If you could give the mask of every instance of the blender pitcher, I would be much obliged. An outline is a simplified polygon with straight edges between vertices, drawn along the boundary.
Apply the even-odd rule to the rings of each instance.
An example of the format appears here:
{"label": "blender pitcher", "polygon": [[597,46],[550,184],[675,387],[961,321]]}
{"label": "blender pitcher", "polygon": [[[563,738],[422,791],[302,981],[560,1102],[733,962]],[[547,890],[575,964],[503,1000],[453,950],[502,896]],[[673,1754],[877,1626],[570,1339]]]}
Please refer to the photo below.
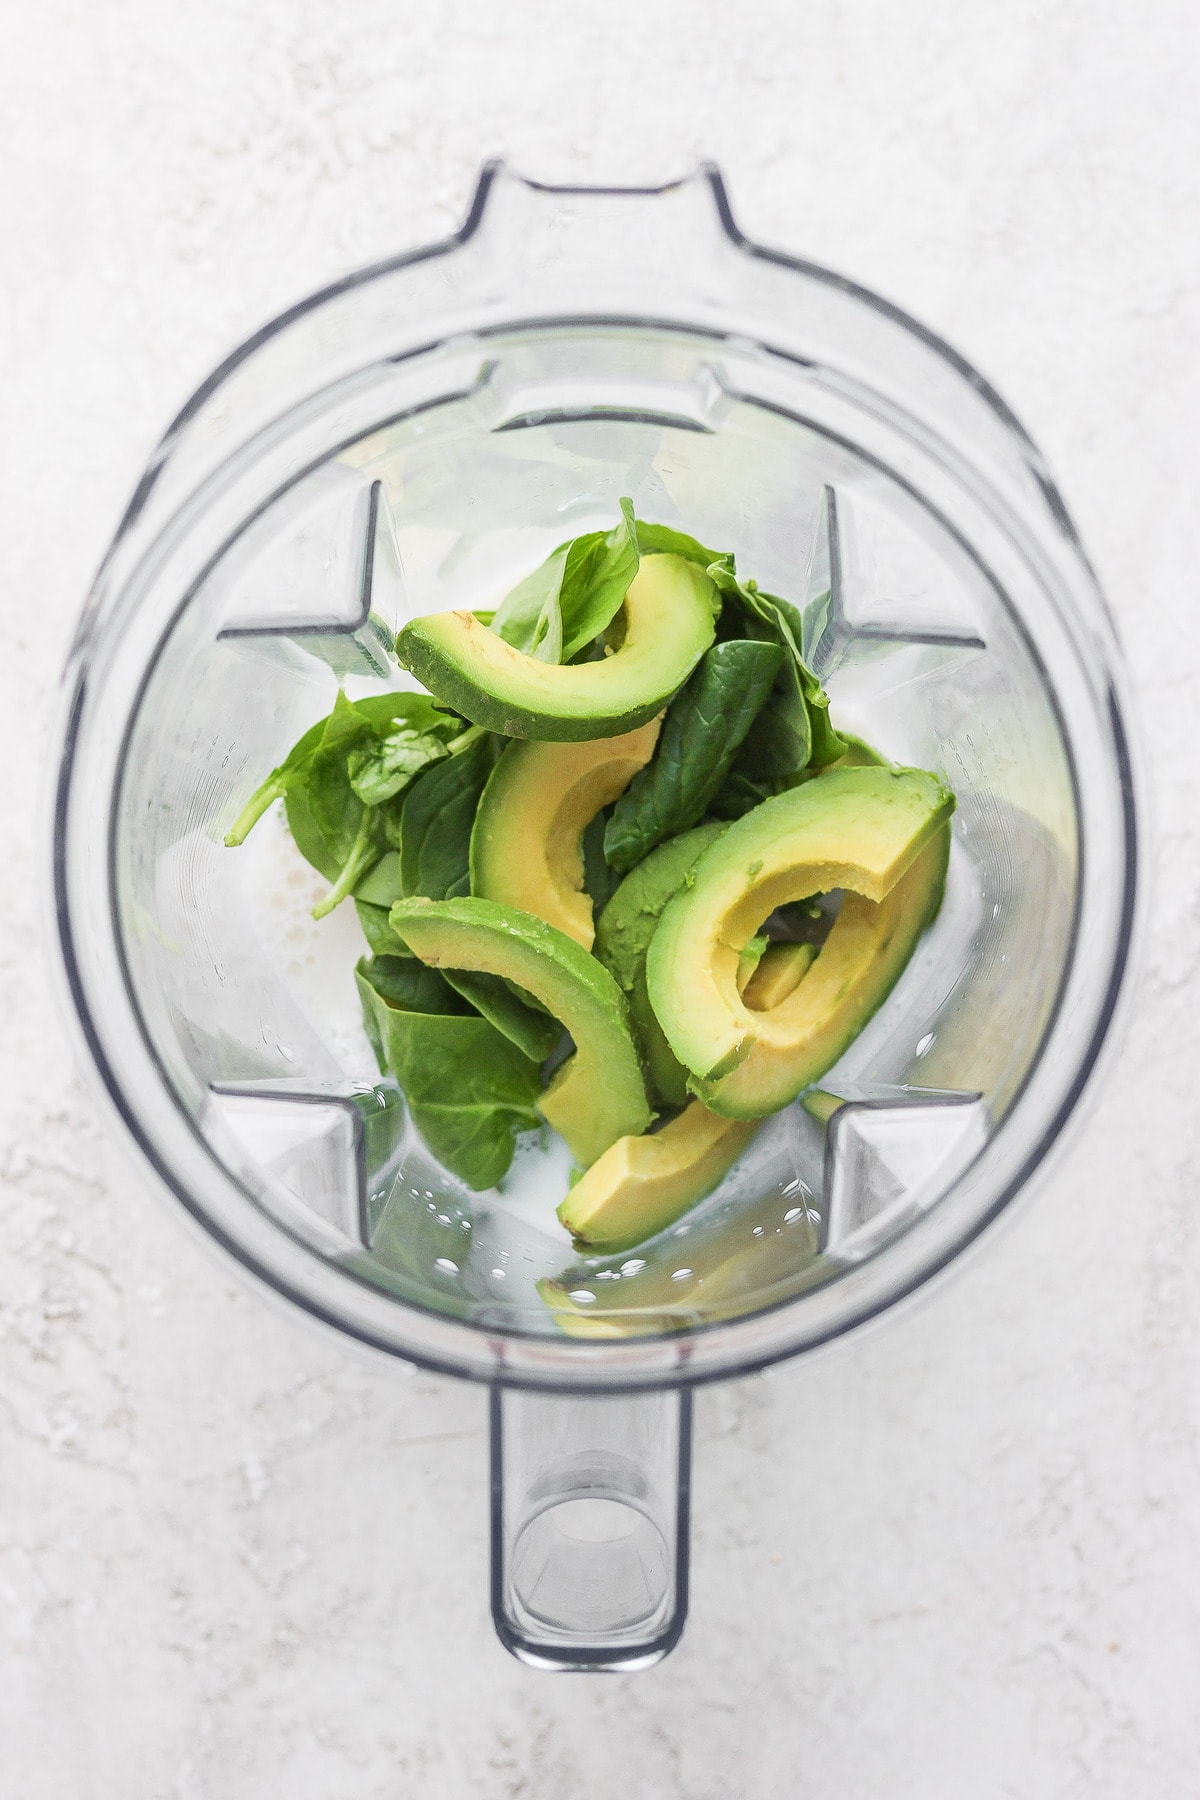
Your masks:
{"label": "blender pitcher", "polygon": [[[745,241],[713,169],[656,190],[553,189],[487,167],[464,226],[450,240],[358,272],[291,310],[234,353],[182,410],[140,482],[82,615],[68,668],[54,841],[58,937],[74,1015],[108,1099],[161,1186],[247,1270],[312,1314],[382,1352],[491,1386],[492,1608],[504,1644],[543,1668],[638,1667],[669,1651],[686,1617],[691,1384],[761,1367],[850,1330],[918,1287],[975,1238],[1028,1180],[1076,1107],[1115,1015],[1137,911],[1137,823],[1119,651],[1083,552],[1039,453],[985,382],[946,346],[885,302],[836,275]],[[570,1175],[565,1146],[530,1133],[498,1187],[474,1194],[432,1159],[362,1033],[351,969],[365,949],[352,906],[312,924],[315,879],[271,814],[236,853],[221,841],[249,794],[344,685],[353,697],[413,682],[389,656],[394,631],[418,613],[491,605],[563,539],[612,522],[623,494],[645,518],[689,531],[805,610],[807,648],[837,720],[899,762],[939,771],[958,797],[945,902],[889,999],[821,1083],[842,1105],[792,1106],[769,1120],[718,1189],[674,1226],[622,1256],[578,1256],[554,1215]]]}

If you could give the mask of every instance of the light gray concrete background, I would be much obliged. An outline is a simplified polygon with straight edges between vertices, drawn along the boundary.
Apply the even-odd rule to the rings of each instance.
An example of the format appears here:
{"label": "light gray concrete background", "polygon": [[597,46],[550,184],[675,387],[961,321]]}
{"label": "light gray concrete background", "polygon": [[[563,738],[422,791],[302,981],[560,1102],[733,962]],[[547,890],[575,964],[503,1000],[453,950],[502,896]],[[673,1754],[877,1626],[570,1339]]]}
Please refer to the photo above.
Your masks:
{"label": "light gray concrete background", "polygon": [[[1200,1788],[1200,1227],[1195,1125],[1200,1013],[1200,655],[1200,22],[1194,0],[651,0],[207,0],[42,0],[5,9],[0,67],[0,810],[0,1790],[7,1800],[501,1800],[777,1800],[1189,1800]],[[1156,788],[1157,894],[1136,1015],[1087,1124],[1032,1201],[949,1283],[868,1338],[700,1398],[693,1620],[676,1656],[638,1678],[539,1677],[504,1657],[486,1619],[482,1395],[369,1363],[243,1288],[153,1200],[104,1134],[69,1061],[43,969],[38,810],[60,663],[87,582],[156,434],[229,344],[316,284],[457,223],[481,158],[500,151],[541,177],[644,182],[717,156],[747,229],[864,278],[947,334],[993,378],[1049,454],[1111,596],[1135,672]]]}

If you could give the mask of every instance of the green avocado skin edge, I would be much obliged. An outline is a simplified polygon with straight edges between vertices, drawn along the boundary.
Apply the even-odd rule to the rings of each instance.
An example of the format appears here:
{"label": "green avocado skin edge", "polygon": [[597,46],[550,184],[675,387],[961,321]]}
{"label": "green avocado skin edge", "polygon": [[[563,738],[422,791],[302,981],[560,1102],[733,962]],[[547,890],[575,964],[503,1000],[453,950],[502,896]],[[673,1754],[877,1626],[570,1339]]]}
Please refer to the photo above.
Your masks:
{"label": "green avocado skin edge", "polygon": [[489,694],[465,675],[448,650],[417,633],[416,625],[408,627],[397,642],[397,653],[411,673],[445,705],[491,731],[507,737],[563,742],[582,742],[625,733],[645,724],[661,710],[680,683],[674,678],[666,688],[619,711],[608,710],[589,717],[556,716],[525,711],[512,702]]}
{"label": "green avocado skin edge", "polygon": [[643,562],[624,599],[625,634],[617,644],[596,639],[589,659],[567,664],[543,661],[508,643],[464,610],[432,614],[411,621],[396,638],[396,657],[443,703],[480,725],[505,736],[577,743],[626,733],[648,722],[671,700],[715,640],[716,589],[702,569],[673,555],[660,555]]}
{"label": "green avocado skin edge", "polygon": [[685,1105],[688,1099],[687,1072],[672,1051],[650,1003],[645,976],[646,955],[663,910],[689,874],[701,854],[729,828],[724,822],[712,822],[695,828],[659,846],[631,871],[615,892],[598,920],[593,954],[608,968],[627,998],[648,1072],[659,1098],[670,1105]]}

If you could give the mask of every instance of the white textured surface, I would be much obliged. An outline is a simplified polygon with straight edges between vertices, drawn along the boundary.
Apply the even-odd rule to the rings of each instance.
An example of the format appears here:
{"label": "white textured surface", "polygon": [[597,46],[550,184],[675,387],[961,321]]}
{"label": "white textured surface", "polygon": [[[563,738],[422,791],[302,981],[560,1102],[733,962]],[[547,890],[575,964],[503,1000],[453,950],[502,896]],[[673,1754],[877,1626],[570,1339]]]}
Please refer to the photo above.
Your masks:
{"label": "white textured surface", "polygon": [[[1200,1236],[1195,1118],[1200,1045],[1200,840],[1196,804],[1200,533],[1200,41],[1194,0],[752,0],[575,1],[223,0],[186,8],[140,0],[44,0],[7,13],[0,73],[0,514],[5,853],[0,869],[0,1785],[6,1800],[409,1800],[410,1796],[601,1800],[1002,1800],[1190,1800],[1197,1790],[1196,1695],[1200,1684]],[[1157,788],[1157,898],[1138,1012],[1098,1107],[1034,1202],[926,1302],[838,1352],[700,1397],[694,1611],[684,1646],[657,1672],[629,1679],[536,1676],[504,1657],[486,1619],[482,1396],[463,1387],[370,1364],[244,1290],[148,1197],[102,1134],[68,1062],[40,963],[37,805],[58,669],[85,585],[156,433],[228,344],[320,281],[455,224],[482,156],[498,151],[548,178],[659,179],[715,154],[747,230],[858,274],[944,331],[992,376],[1049,454],[1117,611],[1142,694]]]}

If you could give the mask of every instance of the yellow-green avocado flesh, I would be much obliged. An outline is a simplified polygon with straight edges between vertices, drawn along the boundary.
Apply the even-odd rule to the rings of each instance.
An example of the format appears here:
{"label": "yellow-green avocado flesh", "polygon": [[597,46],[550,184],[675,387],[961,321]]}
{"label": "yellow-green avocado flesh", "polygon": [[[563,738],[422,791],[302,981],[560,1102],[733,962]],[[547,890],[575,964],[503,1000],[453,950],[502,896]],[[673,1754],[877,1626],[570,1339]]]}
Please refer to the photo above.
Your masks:
{"label": "yellow-green avocado flesh", "polygon": [[617,649],[597,660],[562,665],[544,662],[514,649],[466,609],[432,614],[413,620],[398,636],[395,655],[440,701],[479,725],[511,737],[558,741],[582,741],[629,732],[658,714],[714,640],[715,587],[701,568],[677,555],[654,555],[644,558],[622,604],[624,635]]}
{"label": "yellow-green avocado flesh", "polygon": [[[666,906],[647,955],[647,992],[673,1053],[690,1072],[689,1087],[714,1111],[733,1117],[761,1117],[785,1105],[833,1064],[890,992],[940,903],[949,849],[947,825],[955,803],[949,788],[928,772],[876,767],[834,769],[759,806],[728,828],[697,860],[685,885]],[[836,889],[846,890],[840,913],[816,960],[793,991],[767,1012],[752,1010],[737,989],[740,954],[768,914],[791,901]]]}
{"label": "yellow-green avocado flesh", "polygon": [[591,900],[584,890],[583,832],[597,813],[620,795],[653,754],[662,721],[657,716],[633,732],[577,743],[514,741],[505,748],[489,778],[479,804],[469,846],[472,894],[520,909],[546,921],[591,950],[594,934]]}
{"label": "yellow-green avocado flesh", "polygon": [[564,1137],[578,1163],[589,1165],[620,1137],[644,1133],[652,1119],[625,1001],[612,976],[573,939],[533,916],[485,899],[463,898],[437,902],[415,898],[395,903],[389,915],[391,927],[418,957],[429,966],[477,971],[503,977],[525,990],[563,1024],[575,1043],[575,1051],[554,1076],[537,1103],[542,1116]]}
{"label": "yellow-green avocado flesh", "polygon": [[722,1118],[695,1101],[653,1135],[620,1138],[587,1170],[558,1207],[559,1219],[572,1233],[578,1248],[603,1255],[632,1247],[666,1228],[717,1186],[752,1139],[758,1122]]}

